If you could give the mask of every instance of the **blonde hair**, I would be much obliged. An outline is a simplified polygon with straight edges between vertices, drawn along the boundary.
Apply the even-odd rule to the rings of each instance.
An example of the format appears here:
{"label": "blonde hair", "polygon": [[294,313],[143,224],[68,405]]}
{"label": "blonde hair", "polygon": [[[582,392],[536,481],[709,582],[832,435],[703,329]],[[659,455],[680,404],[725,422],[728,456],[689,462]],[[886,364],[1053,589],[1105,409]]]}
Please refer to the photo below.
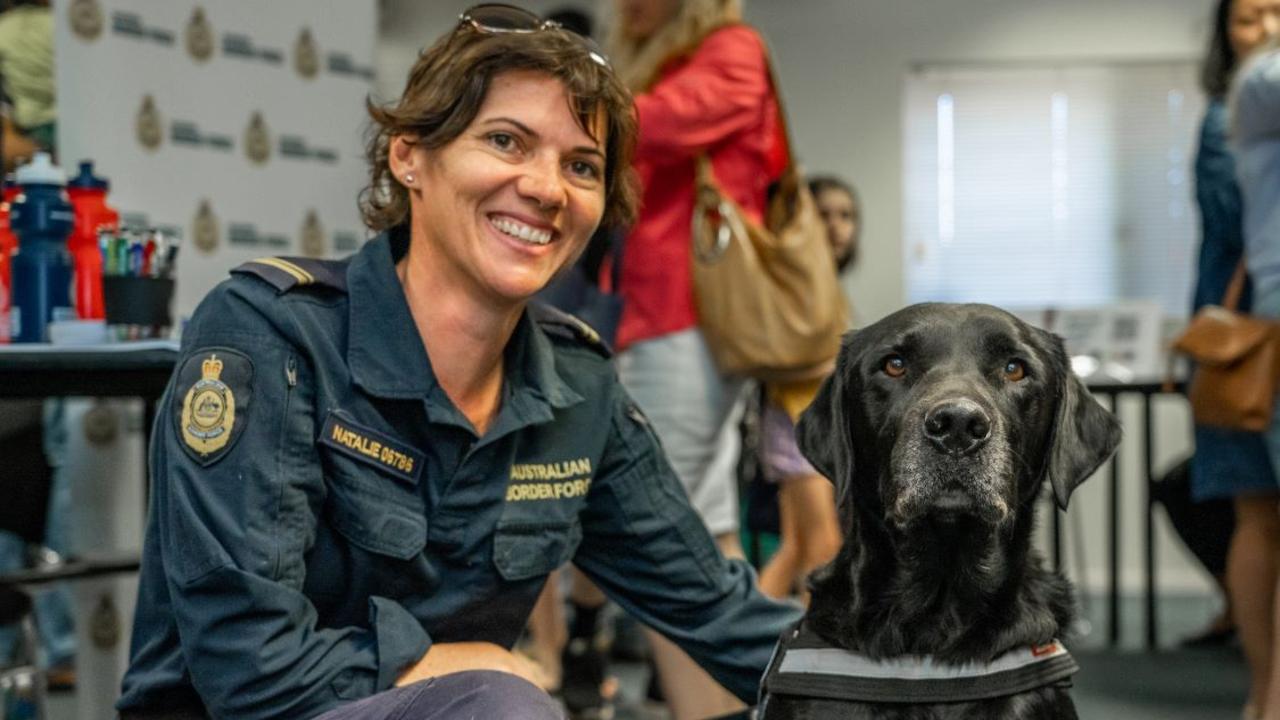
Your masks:
{"label": "blonde hair", "polygon": [[634,92],[646,91],[657,79],[663,66],[672,60],[691,54],[702,40],[712,31],[726,24],[742,22],[742,0],[679,0],[679,7],[674,16],[651,36],[641,41],[627,37],[619,21],[615,23],[609,35],[607,45],[612,64],[623,83]]}

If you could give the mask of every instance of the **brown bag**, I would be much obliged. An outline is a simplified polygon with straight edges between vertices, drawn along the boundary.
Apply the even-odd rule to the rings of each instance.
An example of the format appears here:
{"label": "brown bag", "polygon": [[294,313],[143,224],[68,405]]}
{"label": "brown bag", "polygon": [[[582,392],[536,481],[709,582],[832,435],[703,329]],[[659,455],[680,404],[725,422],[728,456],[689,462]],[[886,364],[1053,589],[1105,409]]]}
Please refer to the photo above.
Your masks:
{"label": "brown bag", "polygon": [[1205,306],[1198,311],[1182,334],[1174,342],[1174,348],[1190,357],[1197,364],[1187,390],[1196,424],[1257,432],[1266,431],[1270,425],[1280,365],[1280,324],[1236,311],[1246,278],[1243,261],[1233,276],[1221,306]]}
{"label": "brown bag", "polygon": [[[848,323],[848,309],[824,226],[794,161],[790,160],[771,199],[764,226],[750,220],[719,187],[707,156],[698,157],[692,230],[692,280],[699,324],[721,372],[771,381],[794,380],[821,376],[831,370]],[[779,105],[779,114],[791,157],[790,143],[776,77],[769,61],[771,80]]]}

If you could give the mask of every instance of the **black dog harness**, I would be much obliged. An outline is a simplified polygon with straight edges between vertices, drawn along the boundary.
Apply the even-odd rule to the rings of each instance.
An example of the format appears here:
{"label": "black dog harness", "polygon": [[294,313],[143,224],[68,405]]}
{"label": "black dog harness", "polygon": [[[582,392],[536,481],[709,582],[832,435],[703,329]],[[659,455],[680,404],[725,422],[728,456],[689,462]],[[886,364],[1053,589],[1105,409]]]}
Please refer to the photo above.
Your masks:
{"label": "black dog harness", "polygon": [[960,702],[1000,698],[1047,686],[1070,687],[1070,678],[1080,669],[1067,650],[1056,640],[1044,645],[1011,650],[986,663],[947,664],[937,663],[929,656],[911,656],[880,660],[829,645],[803,624],[784,633],[772,659],[763,684],[765,694],[778,694],[854,702],[937,703]]}

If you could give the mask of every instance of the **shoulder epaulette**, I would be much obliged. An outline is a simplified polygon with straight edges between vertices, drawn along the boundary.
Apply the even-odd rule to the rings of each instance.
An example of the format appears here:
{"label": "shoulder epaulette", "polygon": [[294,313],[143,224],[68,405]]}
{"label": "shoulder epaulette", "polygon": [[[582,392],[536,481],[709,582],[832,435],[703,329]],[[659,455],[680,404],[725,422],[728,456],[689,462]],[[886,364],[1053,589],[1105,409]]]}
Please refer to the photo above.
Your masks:
{"label": "shoulder epaulette", "polygon": [[295,257],[264,257],[244,263],[235,268],[231,272],[259,277],[275,288],[278,294],[282,294],[294,288],[304,286],[318,286],[346,292],[346,273],[348,260],[325,260]]}
{"label": "shoulder epaulette", "polygon": [[612,357],[612,350],[596,330],[585,322],[573,315],[546,304],[534,302],[529,305],[530,316],[544,331],[557,336],[577,341],[588,346],[606,358]]}

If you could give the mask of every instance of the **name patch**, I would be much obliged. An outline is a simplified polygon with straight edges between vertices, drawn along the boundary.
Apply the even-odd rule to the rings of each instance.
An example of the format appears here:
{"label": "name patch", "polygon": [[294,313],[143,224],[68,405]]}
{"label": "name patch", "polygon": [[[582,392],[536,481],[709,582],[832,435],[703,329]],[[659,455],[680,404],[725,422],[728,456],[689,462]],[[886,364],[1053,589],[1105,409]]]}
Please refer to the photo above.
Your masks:
{"label": "name patch", "polygon": [[579,459],[548,463],[528,463],[512,465],[509,475],[510,481],[506,496],[506,502],[538,500],[554,500],[586,496],[592,481],[591,475],[592,471],[590,458]]}
{"label": "name patch", "polygon": [[388,435],[340,416],[330,410],[321,433],[320,443],[348,456],[373,466],[412,483],[417,482],[424,459],[423,453]]}

